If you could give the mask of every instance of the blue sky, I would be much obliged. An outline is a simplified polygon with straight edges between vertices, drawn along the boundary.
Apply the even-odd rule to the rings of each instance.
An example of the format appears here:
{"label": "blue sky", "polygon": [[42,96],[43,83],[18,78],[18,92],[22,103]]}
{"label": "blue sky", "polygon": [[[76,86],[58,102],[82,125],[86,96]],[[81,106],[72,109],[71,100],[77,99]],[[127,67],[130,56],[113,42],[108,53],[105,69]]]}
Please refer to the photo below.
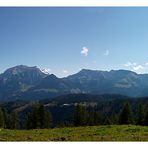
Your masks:
{"label": "blue sky", "polygon": [[81,69],[95,69],[99,70],[124,69],[132,70],[138,73],[148,73],[148,7],[139,8],[141,7],[134,8],[128,7],[95,7],[97,8],[89,7],[78,8],[70,7],[66,8],[62,7],[58,8],[54,7],[42,8],[12,8],[0,8],[0,71],[1,73],[8,68],[13,66],[20,65],[37,66],[43,68],[47,68],[50,72],[55,74],[60,77],[66,76],[77,72]]}

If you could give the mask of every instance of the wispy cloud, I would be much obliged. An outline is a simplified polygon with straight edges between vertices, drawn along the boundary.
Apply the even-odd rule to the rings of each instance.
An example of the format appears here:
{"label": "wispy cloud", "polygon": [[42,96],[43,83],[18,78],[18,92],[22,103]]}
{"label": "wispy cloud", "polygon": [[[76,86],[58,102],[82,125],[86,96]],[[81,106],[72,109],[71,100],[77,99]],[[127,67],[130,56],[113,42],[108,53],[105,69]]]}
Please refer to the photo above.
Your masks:
{"label": "wispy cloud", "polygon": [[85,56],[88,56],[88,53],[89,49],[85,47],[83,47],[80,53]]}
{"label": "wispy cloud", "polygon": [[138,71],[143,69],[145,68],[141,65],[136,65],[138,66],[134,66],[133,69],[134,71]]}
{"label": "wispy cloud", "polygon": [[[131,70],[137,72],[139,72],[147,67],[144,66],[146,66],[146,62],[145,64],[138,64],[135,62],[128,62],[122,65],[126,67],[127,67]],[[147,64],[148,64],[148,63],[147,62]]]}
{"label": "wispy cloud", "polygon": [[110,52],[108,51],[110,50],[106,50],[104,53],[105,56],[108,56]]}
{"label": "wispy cloud", "polygon": [[126,67],[136,66],[138,64],[134,62],[132,63],[133,62],[128,62],[123,65]]}

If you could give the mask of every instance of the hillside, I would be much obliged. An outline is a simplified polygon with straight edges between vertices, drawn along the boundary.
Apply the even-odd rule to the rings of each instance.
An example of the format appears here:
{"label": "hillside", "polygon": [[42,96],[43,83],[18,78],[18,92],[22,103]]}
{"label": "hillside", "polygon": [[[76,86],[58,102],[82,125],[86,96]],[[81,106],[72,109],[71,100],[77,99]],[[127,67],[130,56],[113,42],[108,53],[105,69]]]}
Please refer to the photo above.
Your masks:
{"label": "hillside", "polygon": [[102,124],[104,121],[106,116],[110,116],[109,117],[115,113],[115,112],[119,112],[125,102],[128,100],[132,103],[132,107],[135,108],[136,108],[134,104],[135,104],[136,99],[133,99],[125,96],[119,95],[110,95],[106,94],[102,95],[80,94],[70,94],[68,95],[64,95],[57,97],[51,98],[53,99],[48,99],[37,101],[26,101],[18,100],[1,104],[0,106],[4,107],[7,111],[9,113],[14,112],[12,111],[17,111],[19,115],[21,124],[22,126],[19,128],[24,128],[24,122],[26,114],[30,111],[33,105],[37,105],[38,103],[43,104],[46,109],[51,112],[51,113],[53,117],[52,121],[53,127],[58,126],[62,121],[62,123],[71,124],[73,121],[73,117],[74,111],[76,104],[83,104],[86,106],[95,106],[95,107],[99,112],[102,116],[101,121],[102,119]]}
{"label": "hillside", "polygon": [[47,129],[37,130],[39,129],[33,130],[12,130],[2,129],[0,132],[0,141],[147,141],[148,133],[148,127],[142,126],[118,125],[110,125],[106,126],[94,126],[80,127],[60,128],[51,129]]}
{"label": "hillside", "polygon": [[63,78],[59,78],[53,74],[46,73],[42,70],[35,66],[34,67],[30,67],[22,65],[19,65],[6,70],[4,73],[0,74],[0,101],[2,102],[18,100],[40,100],[50,98],[67,94],[81,94],[79,93],[88,94],[118,94],[132,97],[147,96],[148,94],[148,74],[138,74],[134,72],[126,70],[115,70],[107,71],[93,70],[83,69],[77,73]]}
{"label": "hillside", "polygon": [[2,103],[0,106],[4,107],[9,115],[12,111],[17,111],[19,115],[20,121],[20,129],[24,129],[25,127],[25,120],[27,113],[31,112],[32,107],[38,104],[42,104],[52,115],[52,127],[56,127],[60,124],[65,124],[68,126],[72,124],[73,122],[74,111],[77,104],[79,104],[83,105],[87,107],[94,107],[98,111],[101,116],[99,118],[99,124],[104,124],[105,121],[106,123],[106,118],[110,118],[113,120],[114,124],[117,124],[117,120],[114,116],[119,114],[123,106],[127,101],[130,103],[133,113],[133,117],[136,122],[137,118],[137,111],[140,103],[141,104],[142,104],[145,109],[147,108],[148,100],[148,98],[130,98],[125,96],[114,94],[95,95],[87,94],[68,94],[70,95],[65,95],[57,97],[51,99],[47,99],[38,101],[27,101],[17,100],[12,102]]}

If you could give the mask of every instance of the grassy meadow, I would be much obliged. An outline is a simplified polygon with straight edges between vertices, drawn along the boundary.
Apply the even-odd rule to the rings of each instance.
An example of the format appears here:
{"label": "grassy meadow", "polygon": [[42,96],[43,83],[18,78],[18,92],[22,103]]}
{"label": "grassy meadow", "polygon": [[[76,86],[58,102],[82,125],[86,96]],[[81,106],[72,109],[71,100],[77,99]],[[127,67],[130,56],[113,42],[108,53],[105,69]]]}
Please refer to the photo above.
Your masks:
{"label": "grassy meadow", "polygon": [[1,129],[0,132],[0,141],[148,141],[148,127],[144,126],[124,125],[108,125],[104,126],[95,126],[79,127],[75,127],[47,129],[24,130],[15,130]]}

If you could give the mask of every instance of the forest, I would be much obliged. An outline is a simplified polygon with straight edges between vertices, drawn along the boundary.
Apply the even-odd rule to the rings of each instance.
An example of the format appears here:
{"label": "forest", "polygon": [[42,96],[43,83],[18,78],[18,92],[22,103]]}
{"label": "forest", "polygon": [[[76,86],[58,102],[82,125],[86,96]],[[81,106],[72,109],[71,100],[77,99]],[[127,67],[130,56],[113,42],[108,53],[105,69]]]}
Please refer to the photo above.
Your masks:
{"label": "forest", "polygon": [[[47,106],[45,103],[41,102],[34,103],[25,110],[27,111],[16,109],[11,110],[9,104],[5,105],[1,105],[0,110],[0,128],[9,129],[45,129],[59,127],[72,127],[87,126],[110,125],[138,125],[147,126],[148,124],[148,110],[147,103],[144,103],[141,101],[126,99],[118,100],[120,99],[117,99],[113,100],[105,100],[107,101],[101,103],[83,102],[76,103],[70,106],[65,104],[62,107],[61,105],[55,106]],[[56,108],[60,109],[58,113],[53,112],[58,109]],[[57,113],[60,119],[58,120]],[[64,118],[61,117],[63,116]]]}

